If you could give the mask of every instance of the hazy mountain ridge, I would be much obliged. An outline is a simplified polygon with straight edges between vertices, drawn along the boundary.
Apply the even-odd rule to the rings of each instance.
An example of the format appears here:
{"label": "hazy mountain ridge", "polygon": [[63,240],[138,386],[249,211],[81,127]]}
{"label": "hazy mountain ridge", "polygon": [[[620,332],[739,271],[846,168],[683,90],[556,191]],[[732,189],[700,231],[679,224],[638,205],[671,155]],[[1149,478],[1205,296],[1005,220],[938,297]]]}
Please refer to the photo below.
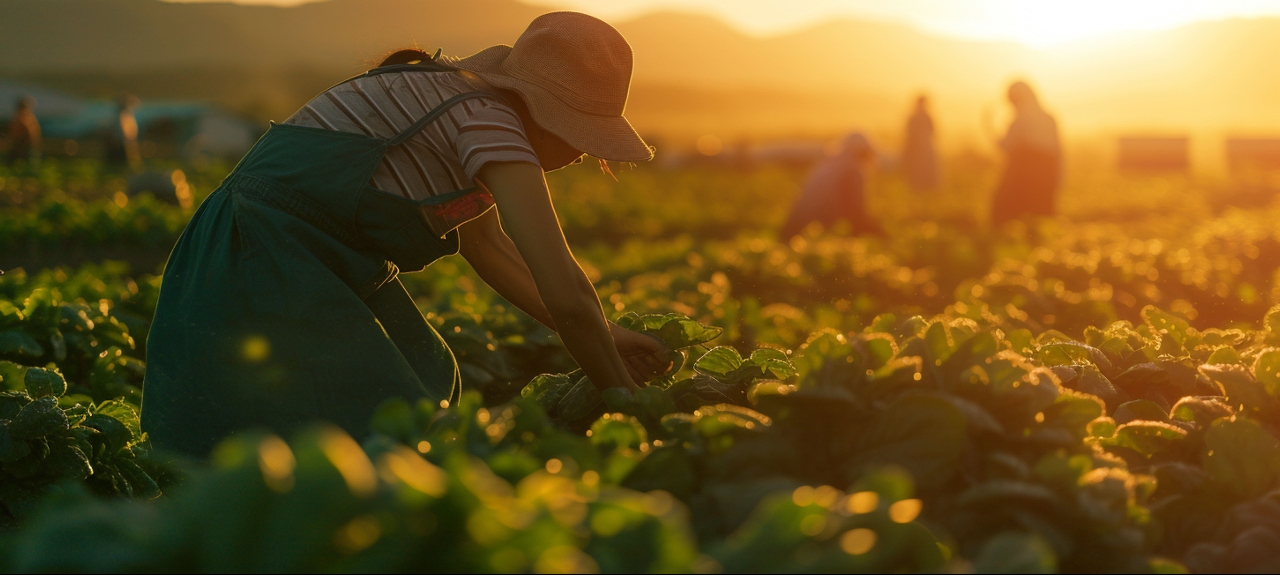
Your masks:
{"label": "hazy mountain ridge", "polygon": [[452,3],[423,0],[341,0],[308,4],[291,8],[213,3],[176,4],[150,0],[0,0],[0,8],[6,16],[0,23],[0,69],[22,71],[34,69],[95,67],[126,71],[183,65],[206,66],[259,66],[303,65],[348,70],[364,68],[367,59],[381,52],[416,43],[426,46],[446,45],[459,52],[474,51],[499,41],[512,41],[541,10],[508,0],[469,0]]}

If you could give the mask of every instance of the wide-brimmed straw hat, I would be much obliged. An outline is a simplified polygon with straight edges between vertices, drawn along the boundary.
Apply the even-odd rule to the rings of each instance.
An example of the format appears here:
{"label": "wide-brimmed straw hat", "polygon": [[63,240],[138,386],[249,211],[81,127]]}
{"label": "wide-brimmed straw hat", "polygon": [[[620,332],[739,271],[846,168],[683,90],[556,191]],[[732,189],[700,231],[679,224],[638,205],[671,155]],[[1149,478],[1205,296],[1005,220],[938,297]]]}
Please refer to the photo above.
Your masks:
{"label": "wide-brimmed straw hat", "polygon": [[633,55],[630,45],[616,29],[601,20],[577,12],[552,12],[536,18],[512,46],[498,44],[452,64],[476,74],[493,86],[514,91],[521,96],[537,124],[581,151],[601,159],[624,162],[648,161],[654,153],[623,116],[633,67]]}

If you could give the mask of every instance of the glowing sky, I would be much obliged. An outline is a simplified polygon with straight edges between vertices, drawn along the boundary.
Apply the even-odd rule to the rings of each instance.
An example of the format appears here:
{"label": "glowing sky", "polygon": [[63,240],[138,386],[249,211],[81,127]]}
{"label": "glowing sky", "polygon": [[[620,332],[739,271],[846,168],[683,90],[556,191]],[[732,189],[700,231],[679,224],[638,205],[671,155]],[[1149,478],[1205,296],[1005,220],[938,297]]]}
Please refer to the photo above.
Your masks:
{"label": "glowing sky", "polygon": [[[778,33],[833,17],[871,18],[906,22],[934,32],[985,40],[1012,40],[1035,46],[1047,46],[1107,33],[1171,28],[1194,21],[1235,17],[1280,16],[1280,0],[524,0],[530,3],[556,8],[577,9],[613,21],[623,20],[656,10],[675,10],[711,13],[747,31],[760,34]],[[303,3],[311,0],[237,0],[242,3],[289,5]]]}

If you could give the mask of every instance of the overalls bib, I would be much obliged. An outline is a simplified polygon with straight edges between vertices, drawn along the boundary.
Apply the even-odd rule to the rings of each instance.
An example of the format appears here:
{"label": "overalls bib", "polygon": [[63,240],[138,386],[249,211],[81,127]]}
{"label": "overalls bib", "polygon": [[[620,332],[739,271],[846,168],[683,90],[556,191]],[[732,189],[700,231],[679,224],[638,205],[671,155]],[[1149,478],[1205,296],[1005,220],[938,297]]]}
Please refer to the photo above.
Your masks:
{"label": "overalls bib", "polygon": [[[459,251],[456,230],[441,238],[430,230],[420,210],[476,191],[471,188],[420,201],[372,188],[370,179],[389,148],[401,144],[460,101],[493,95],[474,91],[449,98],[392,140],[302,126],[273,124],[212,195],[198,209],[169,257],[149,338],[141,424],[158,448],[202,457],[232,431],[259,427],[282,434],[315,421],[334,422],[358,439],[366,435],[374,409],[388,398],[445,400],[458,394],[461,383],[453,353],[424,318],[396,275],[401,271],[419,271],[439,258]],[[366,74],[409,71],[444,72],[450,68],[427,63],[379,68]]]}

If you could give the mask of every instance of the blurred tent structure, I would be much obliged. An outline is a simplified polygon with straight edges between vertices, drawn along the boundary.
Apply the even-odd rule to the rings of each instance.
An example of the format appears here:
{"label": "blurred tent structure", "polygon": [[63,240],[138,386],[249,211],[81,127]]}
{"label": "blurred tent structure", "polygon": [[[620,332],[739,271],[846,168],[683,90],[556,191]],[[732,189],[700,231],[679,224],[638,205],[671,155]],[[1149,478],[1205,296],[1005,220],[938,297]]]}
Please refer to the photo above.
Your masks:
{"label": "blurred tent structure", "polygon": [[[214,106],[199,102],[144,102],[135,111],[141,142],[152,149],[152,155],[190,159],[205,156],[239,156],[250,148],[261,131],[250,122],[224,112]],[[116,102],[108,100],[88,100],[53,90],[0,78],[0,124],[6,124],[13,113],[13,104],[26,95],[36,99],[35,111],[46,138],[74,142],[99,140],[118,112]]]}
{"label": "blurred tent structure", "polygon": [[1239,173],[1253,170],[1264,171],[1280,171],[1280,136],[1270,138],[1228,138],[1225,143],[1228,166],[1233,173]]}
{"label": "blurred tent structure", "polygon": [[1185,136],[1152,137],[1146,136],[1126,136],[1118,139],[1118,153],[1117,168],[1123,171],[1164,172],[1187,172],[1190,167],[1189,138]]}

